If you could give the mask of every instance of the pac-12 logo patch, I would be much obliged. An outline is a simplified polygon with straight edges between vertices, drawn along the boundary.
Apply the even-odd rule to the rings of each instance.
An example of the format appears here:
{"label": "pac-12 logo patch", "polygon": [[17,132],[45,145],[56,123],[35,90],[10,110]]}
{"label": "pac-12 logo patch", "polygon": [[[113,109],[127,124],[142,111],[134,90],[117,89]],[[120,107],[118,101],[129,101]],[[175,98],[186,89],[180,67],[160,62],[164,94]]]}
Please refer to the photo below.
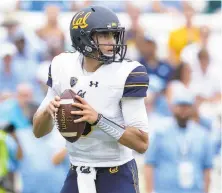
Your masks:
{"label": "pac-12 logo patch", "polygon": [[78,80],[76,77],[71,77],[70,80],[70,85],[71,87],[75,86]]}

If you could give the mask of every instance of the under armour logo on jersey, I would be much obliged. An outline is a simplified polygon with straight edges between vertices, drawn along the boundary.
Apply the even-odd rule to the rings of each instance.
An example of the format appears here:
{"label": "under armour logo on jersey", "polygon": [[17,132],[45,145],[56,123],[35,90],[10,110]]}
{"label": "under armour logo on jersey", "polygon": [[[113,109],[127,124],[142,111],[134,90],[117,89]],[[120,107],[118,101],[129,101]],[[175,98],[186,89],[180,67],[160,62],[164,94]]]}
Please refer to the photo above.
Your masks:
{"label": "under armour logo on jersey", "polygon": [[88,86],[92,87],[93,86],[98,87],[98,83],[100,82],[95,81],[97,82],[90,81],[90,85]]}
{"label": "under armour logo on jersey", "polygon": [[90,171],[90,167],[81,166],[80,169],[81,173],[87,173],[85,174],[92,173]]}
{"label": "under armour logo on jersey", "polygon": [[75,86],[78,80],[76,77],[71,77],[70,80],[70,85],[71,87]]}

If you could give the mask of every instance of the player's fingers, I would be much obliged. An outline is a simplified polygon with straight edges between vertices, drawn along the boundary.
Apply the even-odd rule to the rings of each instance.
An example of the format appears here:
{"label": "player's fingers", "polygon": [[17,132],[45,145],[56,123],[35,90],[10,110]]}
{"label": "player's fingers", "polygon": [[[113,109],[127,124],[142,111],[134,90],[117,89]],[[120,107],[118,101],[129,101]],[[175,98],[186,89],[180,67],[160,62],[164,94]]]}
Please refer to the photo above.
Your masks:
{"label": "player's fingers", "polygon": [[85,105],[78,103],[72,103],[72,107],[73,106],[77,107],[81,109],[85,109],[87,107]]}
{"label": "player's fingers", "polygon": [[60,103],[56,101],[52,101],[52,103],[55,107],[59,108],[57,107],[60,107]]}
{"label": "player's fingers", "polygon": [[86,121],[86,117],[82,117],[73,121],[75,122],[73,123],[79,123],[85,121]]}
{"label": "player's fingers", "polygon": [[50,112],[54,112],[55,107],[54,106],[51,102],[48,107],[48,108]]}
{"label": "player's fingers", "polygon": [[81,103],[85,105],[88,104],[83,98],[77,95],[76,94],[75,98],[78,99]]}
{"label": "player's fingers", "polygon": [[60,101],[61,100],[59,96],[55,96],[55,101]]}
{"label": "player's fingers", "polygon": [[58,108],[57,108],[52,104],[49,105],[50,111],[54,112],[58,112]]}
{"label": "player's fingers", "polygon": [[58,107],[57,109],[56,107],[54,112],[58,113],[56,112],[58,112]]}
{"label": "player's fingers", "polygon": [[52,118],[54,119],[55,118],[55,114],[52,112],[50,112]]}
{"label": "player's fingers", "polygon": [[84,115],[86,113],[83,111],[71,111],[71,114],[76,115]]}

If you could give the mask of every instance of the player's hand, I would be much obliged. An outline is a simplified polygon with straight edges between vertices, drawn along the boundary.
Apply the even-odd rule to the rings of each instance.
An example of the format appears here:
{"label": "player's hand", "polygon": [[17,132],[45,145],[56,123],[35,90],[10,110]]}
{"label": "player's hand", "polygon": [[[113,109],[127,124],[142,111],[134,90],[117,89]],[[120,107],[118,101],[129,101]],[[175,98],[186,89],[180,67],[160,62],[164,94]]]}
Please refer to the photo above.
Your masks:
{"label": "player's hand", "polygon": [[81,97],[77,95],[76,94],[75,98],[81,102],[82,103],[73,103],[72,105],[81,109],[83,110],[77,111],[71,111],[71,114],[76,115],[81,115],[82,117],[78,119],[77,119],[73,122],[77,123],[85,121],[89,123],[90,124],[92,124],[96,122],[98,117],[98,113]]}
{"label": "player's hand", "polygon": [[57,111],[58,113],[58,109],[60,106],[60,101],[59,103],[60,99],[60,98],[61,97],[57,96],[51,101],[50,102],[47,107],[47,111],[52,117],[53,119],[55,114]]}

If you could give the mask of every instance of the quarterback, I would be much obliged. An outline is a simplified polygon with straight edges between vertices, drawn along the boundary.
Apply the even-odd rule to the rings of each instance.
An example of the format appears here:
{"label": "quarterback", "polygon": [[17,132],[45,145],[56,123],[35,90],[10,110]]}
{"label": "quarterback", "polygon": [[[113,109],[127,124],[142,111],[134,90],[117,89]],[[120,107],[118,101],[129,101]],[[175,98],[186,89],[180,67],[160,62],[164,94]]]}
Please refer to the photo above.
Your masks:
{"label": "quarterback", "polygon": [[76,51],[72,52],[62,53],[54,58],[49,69],[49,75],[47,83],[48,87],[48,93],[35,114],[33,121],[34,126],[33,133],[38,138],[48,134],[53,129],[53,118],[60,105],[60,94],[67,89],[71,89],[78,95],[77,98],[81,103],[73,103],[72,105],[80,108],[82,111],[71,111],[70,113],[74,115],[81,115],[81,118],[74,120],[75,123],[86,121],[90,126],[74,144],[66,140],[66,145],[71,164],[70,170],[64,183],[61,193],[139,193],[137,165],[133,157],[133,150],[143,154],[147,149],[149,140],[148,135],[148,123],[144,101],[149,82],[148,76],[145,68],[138,62],[125,59],[126,49],[127,48],[124,44],[124,36],[125,28],[121,26],[116,14],[107,8],[99,6],[90,6],[76,13],[72,19],[70,25],[70,33],[72,44]]}

